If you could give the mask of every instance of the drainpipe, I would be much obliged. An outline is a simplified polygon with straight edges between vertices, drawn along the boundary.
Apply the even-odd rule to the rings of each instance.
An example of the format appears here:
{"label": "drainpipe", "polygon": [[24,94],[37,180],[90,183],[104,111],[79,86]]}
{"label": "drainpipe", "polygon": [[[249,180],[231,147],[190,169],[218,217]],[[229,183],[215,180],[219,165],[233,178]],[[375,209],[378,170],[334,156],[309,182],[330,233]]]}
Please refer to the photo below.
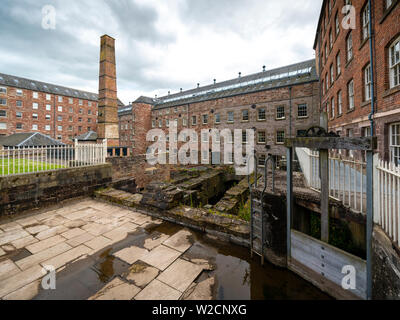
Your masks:
{"label": "drainpipe", "polygon": [[289,93],[290,99],[289,97],[290,109],[289,126],[289,137],[292,138],[292,87],[289,87]]}
{"label": "drainpipe", "polygon": [[370,121],[371,131],[371,136],[374,136],[374,122],[373,117],[375,113],[375,79],[374,64],[375,66],[374,59],[374,55],[373,51],[374,43],[374,35],[372,25],[372,0],[368,0],[369,12],[369,29],[370,37],[369,41],[370,55],[371,78],[371,112],[368,117],[369,121]]}

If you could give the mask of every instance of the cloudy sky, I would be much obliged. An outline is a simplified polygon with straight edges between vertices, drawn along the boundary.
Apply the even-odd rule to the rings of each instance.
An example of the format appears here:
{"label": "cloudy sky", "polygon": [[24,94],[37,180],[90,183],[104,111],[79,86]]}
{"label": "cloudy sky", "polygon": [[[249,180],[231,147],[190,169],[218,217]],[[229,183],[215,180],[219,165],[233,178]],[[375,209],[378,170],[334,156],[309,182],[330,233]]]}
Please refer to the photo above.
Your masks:
{"label": "cloudy sky", "polygon": [[[219,82],[237,77],[239,71],[244,75],[261,71],[264,64],[269,69],[314,58],[313,43],[322,0],[89,0],[2,0],[0,12],[0,72],[94,92],[98,92],[98,81],[99,39],[101,35],[108,34],[116,39],[118,96],[126,104],[141,95],[153,97],[166,95],[168,91],[175,92],[196,87],[197,83],[204,85],[211,84],[215,77]],[[42,10],[45,5],[51,5],[56,9],[55,29],[43,29],[42,21],[47,25],[50,20],[45,18]]]}

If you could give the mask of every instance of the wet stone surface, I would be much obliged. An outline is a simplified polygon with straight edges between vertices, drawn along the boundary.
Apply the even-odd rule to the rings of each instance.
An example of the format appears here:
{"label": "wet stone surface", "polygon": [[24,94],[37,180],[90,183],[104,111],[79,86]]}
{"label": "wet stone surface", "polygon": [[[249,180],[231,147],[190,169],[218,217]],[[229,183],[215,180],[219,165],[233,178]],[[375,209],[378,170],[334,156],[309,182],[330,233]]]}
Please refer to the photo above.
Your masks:
{"label": "wet stone surface", "polygon": [[[261,267],[259,259],[251,260],[248,250],[216,239],[206,235],[132,211],[92,200],[84,200],[53,211],[39,214],[32,217],[37,223],[39,234],[47,236],[41,232],[49,229],[38,227],[51,221],[52,228],[63,226],[49,233],[47,239],[35,238],[36,242],[27,241],[27,246],[0,257],[0,299],[73,300],[147,300],[151,299],[172,300],[182,299],[193,300],[232,299],[328,299],[330,298],[308,283],[287,270],[277,269],[270,265]],[[27,236],[24,225],[16,220],[11,223],[0,224],[0,242],[3,238],[4,245]],[[41,268],[51,262],[57,267],[56,290],[42,290],[40,283],[43,276]]]}

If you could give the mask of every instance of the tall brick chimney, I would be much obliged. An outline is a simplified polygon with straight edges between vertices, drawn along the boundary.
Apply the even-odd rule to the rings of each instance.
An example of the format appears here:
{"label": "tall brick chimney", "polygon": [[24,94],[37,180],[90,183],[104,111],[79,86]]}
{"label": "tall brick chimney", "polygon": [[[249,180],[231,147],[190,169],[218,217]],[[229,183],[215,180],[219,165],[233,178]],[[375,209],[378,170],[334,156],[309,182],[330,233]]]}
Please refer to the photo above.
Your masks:
{"label": "tall brick chimney", "polygon": [[98,128],[98,140],[101,141],[106,138],[109,147],[115,147],[119,146],[118,110],[117,95],[116,73],[115,50],[115,39],[107,35],[101,37],[100,63],[99,82]]}

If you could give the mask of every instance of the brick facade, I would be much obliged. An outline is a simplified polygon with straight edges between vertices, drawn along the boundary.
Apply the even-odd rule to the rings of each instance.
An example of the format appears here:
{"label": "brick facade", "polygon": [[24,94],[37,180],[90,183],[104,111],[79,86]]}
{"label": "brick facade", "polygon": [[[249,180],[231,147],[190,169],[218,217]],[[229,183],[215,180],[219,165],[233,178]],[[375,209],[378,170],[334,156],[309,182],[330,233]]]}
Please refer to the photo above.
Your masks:
{"label": "brick facade", "polygon": [[[352,4],[355,8],[356,28],[347,30],[342,27],[343,14],[342,9],[345,4],[345,0],[325,0],[322,8],[315,45],[316,54],[321,84],[321,107],[329,114],[329,129],[343,136],[362,136],[369,135],[371,125],[369,118],[371,111],[371,104],[370,91],[367,87],[368,83],[368,68],[371,62],[369,29],[368,0],[351,0]],[[400,121],[400,86],[389,85],[389,48],[400,36],[400,6],[398,0],[393,0],[391,6],[386,7],[386,0],[372,2],[372,43],[374,62],[373,72],[374,76],[375,106],[374,122],[375,130],[374,134],[378,137],[378,148],[381,158],[390,160],[390,125]],[[354,85],[354,103],[353,108],[351,101],[351,80]],[[349,36],[352,40],[352,55],[349,54],[348,43]],[[363,158],[362,153],[351,153],[356,158]],[[340,99],[340,92],[342,101],[341,106],[342,112],[339,111]],[[340,70],[337,64],[337,57],[340,57]],[[336,28],[337,20],[340,28]]]}
{"label": "brick facade", "polygon": [[[169,126],[176,120],[178,127],[178,134],[184,129],[193,129],[197,132],[199,148],[202,140],[201,129],[231,129],[232,133],[236,129],[256,129],[255,136],[255,146],[257,155],[263,157],[270,153],[283,158],[286,154],[282,139],[280,142],[277,136],[282,133],[281,139],[291,136],[295,136],[311,127],[319,124],[319,87],[318,78],[310,74],[303,77],[274,82],[258,90],[253,90],[251,86],[246,90],[239,92],[223,92],[217,97],[204,97],[194,98],[190,101],[177,97],[173,102],[169,101],[170,96],[154,99],[147,98],[146,104],[135,103],[119,113],[121,145],[133,147],[133,155],[142,155],[153,142],[146,142],[146,135],[149,129],[162,129],[167,136],[169,132]],[[175,137],[167,137],[167,150],[172,153],[171,139]],[[177,142],[177,150],[182,146],[185,142]],[[189,92],[181,92],[180,96],[187,97]],[[290,118],[292,119],[292,131],[290,134]],[[225,142],[221,137],[221,148]],[[278,110],[282,111],[282,115],[278,116]],[[199,155],[199,164],[203,159]],[[242,149],[245,151],[245,142]],[[314,60],[310,63],[314,66]],[[293,113],[290,117],[290,109]],[[233,119],[227,119],[233,115]],[[222,155],[220,161],[224,161]]]}
{"label": "brick facade", "polygon": [[[0,105],[0,112],[4,111],[0,117],[0,135],[8,135],[20,132],[39,132],[60,140],[65,143],[72,143],[73,138],[90,130],[97,131],[97,99],[80,99],[75,97],[63,95],[50,94],[46,92],[7,85],[0,84],[0,89],[3,88],[5,92],[0,92],[0,99],[5,99],[5,105]],[[70,89],[71,93],[75,89]],[[94,98],[98,98],[96,94]],[[92,94],[88,93],[88,96]]]}

